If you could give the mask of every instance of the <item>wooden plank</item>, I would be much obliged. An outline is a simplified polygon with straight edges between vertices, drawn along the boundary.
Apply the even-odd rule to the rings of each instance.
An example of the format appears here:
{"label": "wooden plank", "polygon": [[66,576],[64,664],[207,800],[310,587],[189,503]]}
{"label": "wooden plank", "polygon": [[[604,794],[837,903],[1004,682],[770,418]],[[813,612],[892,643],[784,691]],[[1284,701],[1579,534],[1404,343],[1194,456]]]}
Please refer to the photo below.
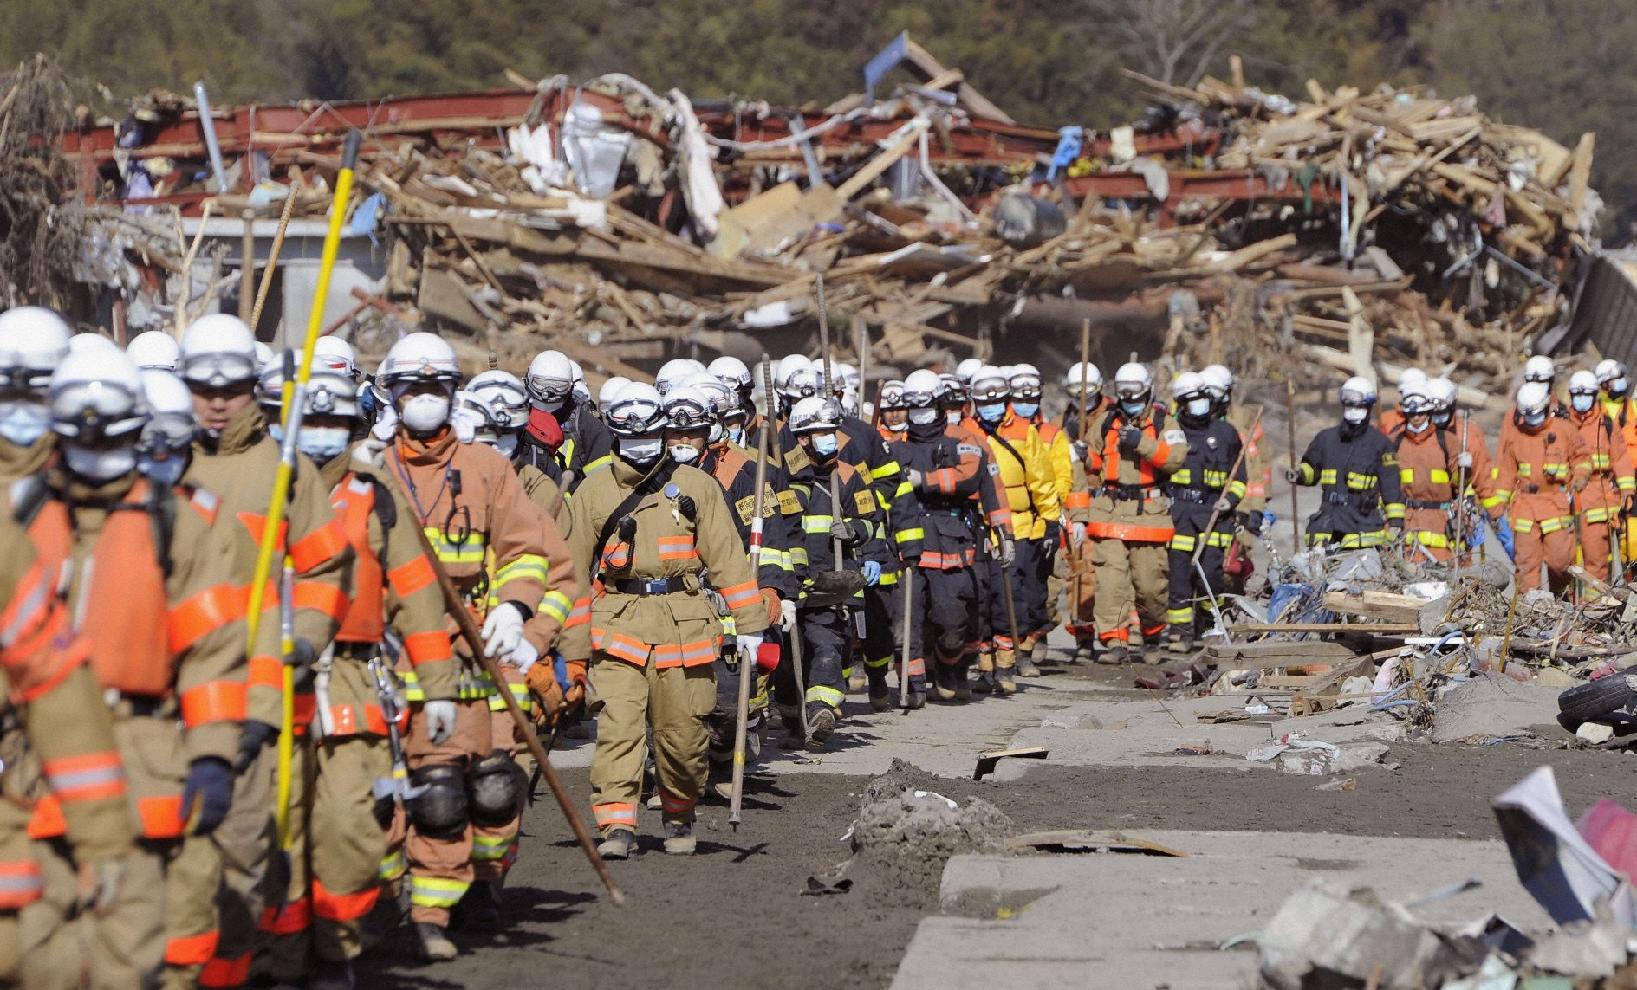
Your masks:
{"label": "wooden plank", "polygon": [[856,173],[834,191],[841,202],[846,202],[859,193],[919,142],[922,127],[911,127],[898,140],[873,158]]}
{"label": "wooden plank", "polygon": [[1283,633],[1323,633],[1343,635],[1347,634],[1377,636],[1418,635],[1420,630],[1418,623],[1254,623],[1236,624],[1230,627],[1235,635],[1253,635]]}
{"label": "wooden plank", "polygon": [[1582,211],[1589,186],[1589,179],[1595,148],[1596,135],[1592,132],[1582,133],[1574,152],[1570,173],[1570,209],[1577,219]]}
{"label": "wooden plank", "polygon": [[1327,592],[1322,599],[1327,610],[1343,614],[1393,622],[1418,625],[1421,610],[1428,602],[1406,595],[1383,591],[1366,591],[1358,595],[1341,592]]}

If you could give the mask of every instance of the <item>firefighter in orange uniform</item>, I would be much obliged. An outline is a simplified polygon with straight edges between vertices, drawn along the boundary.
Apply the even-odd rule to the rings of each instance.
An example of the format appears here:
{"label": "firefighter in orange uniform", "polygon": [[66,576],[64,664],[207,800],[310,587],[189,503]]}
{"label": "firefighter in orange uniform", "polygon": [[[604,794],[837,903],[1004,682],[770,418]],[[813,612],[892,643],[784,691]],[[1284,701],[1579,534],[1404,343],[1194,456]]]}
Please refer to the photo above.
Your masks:
{"label": "firefighter in orange uniform", "polygon": [[1504,430],[1496,459],[1496,496],[1509,515],[1515,536],[1517,579],[1520,589],[1526,592],[1540,587],[1540,565],[1546,565],[1550,590],[1555,594],[1568,589],[1574,552],[1574,496],[1585,489],[1589,481],[1591,460],[1578,428],[1566,418],[1551,413],[1552,397],[1546,383],[1528,380],[1518,390],[1510,429]]}
{"label": "firefighter in orange uniform", "polygon": [[1632,456],[1622,432],[1598,403],[1599,386],[1593,373],[1582,370],[1574,373],[1569,380],[1569,420],[1577,427],[1590,459],[1590,474],[1587,487],[1576,496],[1575,509],[1579,517],[1578,533],[1582,563],[1587,572],[1599,579],[1618,580],[1618,575],[1610,575],[1613,541],[1619,539],[1618,523],[1637,492]]}
{"label": "firefighter in orange uniform", "polygon": [[[1628,370],[1624,364],[1611,358],[1598,363],[1594,372],[1602,392],[1602,405],[1605,412],[1615,424],[1633,458],[1637,460],[1637,400],[1632,397]],[[1621,531],[1621,558],[1628,566],[1637,556],[1637,525],[1632,525],[1633,508],[1627,505],[1622,511],[1619,523]]]}

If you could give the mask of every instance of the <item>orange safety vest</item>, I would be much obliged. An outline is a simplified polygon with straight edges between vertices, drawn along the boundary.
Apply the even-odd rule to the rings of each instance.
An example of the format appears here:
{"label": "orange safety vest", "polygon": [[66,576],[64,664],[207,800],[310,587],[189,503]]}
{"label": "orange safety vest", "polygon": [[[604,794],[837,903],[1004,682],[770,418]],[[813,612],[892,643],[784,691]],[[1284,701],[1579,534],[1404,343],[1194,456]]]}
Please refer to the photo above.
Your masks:
{"label": "orange safety vest", "polygon": [[[1122,421],[1111,415],[1105,421],[1107,426],[1102,446],[1105,484],[1117,486],[1124,484],[1120,481],[1121,453],[1119,446],[1119,436],[1124,428],[1114,425]],[[1156,408],[1150,417],[1148,423],[1140,429],[1153,438],[1159,445],[1159,455],[1162,459],[1168,446],[1161,437],[1160,430],[1162,412]],[[1138,458],[1136,462],[1138,471],[1138,486],[1151,487],[1157,483],[1155,472],[1146,459]]]}
{"label": "orange safety vest", "polygon": [[380,560],[369,541],[369,518],[375,506],[375,485],[370,481],[350,474],[334,491],[331,500],[340,528],[354,552],[352,600],[335,638],[338,642],[359,643],[380,643],[385,635],[384,591],[385,577]]}

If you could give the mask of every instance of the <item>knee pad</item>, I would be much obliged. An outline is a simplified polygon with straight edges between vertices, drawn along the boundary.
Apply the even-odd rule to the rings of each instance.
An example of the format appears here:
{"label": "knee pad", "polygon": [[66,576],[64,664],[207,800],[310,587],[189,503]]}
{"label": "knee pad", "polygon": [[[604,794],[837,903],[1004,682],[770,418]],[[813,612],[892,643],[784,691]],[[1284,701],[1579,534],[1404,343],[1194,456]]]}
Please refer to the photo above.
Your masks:
{"label": "knee pad", "polygon": [[411,822],[422,832],[428,835],[448,835],[461,832],[467,824],[469,811],[464,771],[458,765],[439,765],[418,767],[410,773],[411,796],[406,801],[406,811]]}
{"label": "knee pad", "polygon": [[477,825],[492,828],[505,825],[518,815],[523,788],[522,771],[509,753],[497,749],[476,763],[471,772],[468,782],[472,822]]}

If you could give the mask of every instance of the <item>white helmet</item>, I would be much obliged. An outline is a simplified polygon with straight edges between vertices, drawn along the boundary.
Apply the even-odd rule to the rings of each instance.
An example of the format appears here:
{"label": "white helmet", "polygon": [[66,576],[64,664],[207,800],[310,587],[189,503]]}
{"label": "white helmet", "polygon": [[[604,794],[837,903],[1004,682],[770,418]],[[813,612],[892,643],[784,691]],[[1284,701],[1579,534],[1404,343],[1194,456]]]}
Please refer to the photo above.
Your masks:
{"label": "white helmet", "polygon": [[524,380],[532,406],[547,411],[556,412],[564,405],[573,392],[574,380],[574,366],[566,355],[556,350],[548,350],[540,353],[531,361]]}
{"label": "white helmet", "polygon": [[1023,364],[1015,367],[1008,377],[1008,382],[1014,399],[1037,402],[1041,395],[1042,381],[1037,369],[1033,365]]}
{"label": "white helmet", "polygon": [[291,355],[291,366],[294,362],[291,352],[286,351],[261,365],[255,387],[255,397],[257,402],[266,408],[270,419],[276,420],[281,418],[279,411],[283,400],[283,387],[285,380],[285,355]]}
{"label": "white helmet", "polygon": [[0,314],[0,373],[10,381],[0,382],[0,389],[9,392],[31,391],[42,397],[54,371],[67,354],[71,331],[65,322],[53,311],[39,307],[18,307]]}
{"label": "white helmet", "polygon": [[68,350],[70,354],[80,353],[97,350],[118,350],[117,345],[108,337],[93,331],[73,334],[68,340]]}
{"label": "white helmet", "polygon": [[172,372],[160,369],[139,369],[139,379],[142,395],[150,414],[140,436],[139,449],[145,452],[163,451],[171,453],[186,449],[192,442],[195,425],[193,410],[193,398],[186,385]]}
{"label": "white helmet", "polygon": [[945,404],[961,404],[967,397],[967,392],[964,383],[951,372],[944,372],[939,374],[939,399]]}
{"label": "white helmet", "polygon": [[902,394],[905,408],[923,408],[935,406],[942,387],[942,383],[938,374],[927,369],[917,369],[904,380]]}
{"label": "white helmet", "polygon": [[1234,384],[1234,380],[1231,372],[1227,367],[1221,364],[1211,364],[1202,369],[1199,373],[1205,388],[1214,398],[1220,401],[1228,397],[1231,393]]}
{"label": "white helmet", "polygon": [[989,403],[1002,402],[1010,397],[1011,389],[1004,369],[991,365],[984,365],[974,373],[969,383],[969,395],[975,403]]}
{"label": "white helmet", "polygon": [[664,426],[665,418],[661,397],[654,386],[641,382],[629,382],[615,395],[605,412],[605,421],[611,432],[620,438],[635,438],[656,433]]}
{"label": "white helmet", "polygon": [[1339,391],[1340,401],[1343,406],[1372,406],[1377,400],[1377,393],[1375,387],[1368,379],[1358,376],[1354,376],[1346,380]]}
{"label": "white helmet", "polygon": [[1139,363],[1131,362],[1123,365],[1118,369],[1114,378],[1115,391],[1119,400],[1125,403],[1148,402],[1152,396],[1152,375],[1147,367]]}
{"label": "white helmet", "polygon": [[572,376],[572,383],[571,390],[577,403],[588,403],[591,399],[591,393],[585,380],[582,367],[578,361],[570,359],[570,364]]}
{"label": "white helmet", "polygon": [[811,363],[805,356],[798,354],[790,354],[780,359],[775,366],[773,374],[774,388],[783,394],[791,377],[797,370],[811,368]]}
{"label": "white helmet", "polygon": [[1594,372],[1597,382],[1601,385],[1615,379],[1627,377],[1627,369],[1620,361],[1613,359],[1604,359],[1596,365]]}
{"label": "white helmet", "polygon": [[805,398],[819,395],[821,374],[818,368],[810,364],[806,366],[794,369],[781,388],[781,393],[792,402]]}
{"label": "white helmet", "polygon": [[1430,381],[1424,375],[1418,380],[1414,380],[1407,374],[1402,376],[1398,384],[1400,409],[1405,413],[1416,413],[1428,411],[1434,406],[1429,391]]}
{"label": "white helmet", "polygon": [[1411,367],[1404,370],[1396,382],[1396,386],[1401,393],[1408,389],[1423,389],[1429,377],[1421,368]]}
{"label": "white helmet", "polygon": [[158,330],[151,330],[140,333],[130,340],[125,352],[140,369],[156,369],[173,372],[179,367],[180,347],[174,338],[167,332]]}
{"label": "white helmet", "polygon": [[1085,384],[1088,397],[1096,396],[1101,392],[1104,382],[1101,372],[1094,363],[1080,364],[1076,363],[1066,371],[1063,380],[1063,388],[1078,397],[1083,379]]}
{"label": "white helmet", "polygon": [[304,418],[324,415],[358,419],[361,413],[357,399],[357,387],[350,377],[337,371],[327,368],[313,371],[303,392],[302,401],[302,412]]}
{"label": "white helmet", "polygon": [[667,428],[682,431],[691,431],[709,429],[719,426],[712,398],[701,385],[677,382],[664,394],[662,404]]}
{"label": "white helmet", "polygon": [[1545,415],[1550,401],[1550,390],[1546,383],[1538,381],[1526,381],[1519,388],[1516,394],[1515,405],[1518,413],[1527,417]]}
{"label": "white helmet", "polygon": [[689,376],[706,370],[705,366],[698,361],[690,358],[677,358],[667,361],[660,369],[654,381],[656,390],[663,396],[675,385]]}
{"label": "white helmet", "polygon": [[1580,370],[1573,373],[1568,382],[1568,393],[1573,406],[1576,399],[1584,399],[1583,403],[1574,406],[1578,411],[1583,412],[1588,411],[1595,406],[1596,399],[1600,391],[1600,387],[1595,376],[1591,371]]}
{"label": "white helmet", "polygon": [[970,384],[973,377],[984,366],[984,362],[977,358],[967,358],[957,364],[955,374],[964,382]]}
{"label": "white helmet", "polygon": [[833,366],[837,385],[843,388],[857,389],[861,382],[859,370],[855,365],[844,362],[835,362]]}
{"label": "white helmet", "polygon": [[707,371],[688,376],[678,383],[678,387],[692,387],[700,389],[710,401],[713,412],[720,417],[724,417],[741,412],[738,391],[711,373]]}
{"label": "white helmet", "polygon": [[412,385],[425,382],[434,382],[443,386],[451,398],[459,380],[459,369],[454,352],[449,343],[432,333],[415,332],[404,336],[392,347],[378,369],[376,376],[377,381],[395,401]]}
{"label": "white helmet", "polygon": [[899,410],[907,408],[904,395],[905,389],[905,381],[893,379],[884,382],[879,396],[878,412],[890,410]]}
{"label": "white helmet", "polygon": [[1188,401],[1208,389],[1202,374],[1190,371],[1184,371],[1171,380],[1170,387],[1173,399],[1180,403]]}
{"label": "white helmet", "polygon": [[527,423],[529,416],[528,396],[524,385],[516,376],[495,368],[475,376],[467,385],[465,391],[482,404],[485,415],[498,429],[519,430]]}
{"label": "white helmet", "polygon": [[752,385],[753,381],[749,368],[738,358],[724,355],[715,359],[707,367],[707,371],[735,390],[749,389]]}
{"label": "white helmet", "polygon": [[1523,378],[1525,382],[1541,382],[1550,383],[1555,379],[1556,369],[1551,359],[1543,355],[1536,355],[1529,358],[1524,365]]}
{"label": "white helmet", "polygon": [[630,379],[620,376],[612,376],[605,381],[599,390],[597,396],[597,403],[600,408],[605,410],[621,388],[630,383]]}
{"label": "white helmet", "polygon": [[1441,412],[1453,408],[1458,390],[1452,380],[1444,376],[1429,379],[1426,389],[1426,394],[1431,403],[1434,412]]}
{"label": "white helmet", "polygon": [[180,347],[180,375],[190,386],[217,389],[253,382],[261,369],[262,361],[258,356],[258,343],[249,327],[236,316],[229,314],[210,314],[195,321],[185,330]]}
{"label": "white helmet", "polygon": [[276,355],[271,346],[257,339],[254,344],[254,353],[258,369],[264,369],[275,360]]}
{"label": "white helmet", "polygon": [[789,426],[792,432],[796,434],[833,431],[838,428],[841,420],[841,411],[838,403],[833,399],[817,396],[811,396],[802,399],[795,404],[790,415]]}
{"label": "white helmet", "polygon": [[332,335],[318,337],[314,345],[312,369],[315,376],[322,369],[339,374],[356,382],[358,375],[356,354],[352,346],[346,341]]}
{"label": "white helmet", "polygon": [[[123,351],[111,346],[66,356],[52,374],[48,388],[47,399],[52,431],[62,438],[90,447],[105,445],[114,440],[126,440],[134,447],[148,414],[139,370]],[[106,476],[114,477],[134,467],[134,453],[130,467]]]}

